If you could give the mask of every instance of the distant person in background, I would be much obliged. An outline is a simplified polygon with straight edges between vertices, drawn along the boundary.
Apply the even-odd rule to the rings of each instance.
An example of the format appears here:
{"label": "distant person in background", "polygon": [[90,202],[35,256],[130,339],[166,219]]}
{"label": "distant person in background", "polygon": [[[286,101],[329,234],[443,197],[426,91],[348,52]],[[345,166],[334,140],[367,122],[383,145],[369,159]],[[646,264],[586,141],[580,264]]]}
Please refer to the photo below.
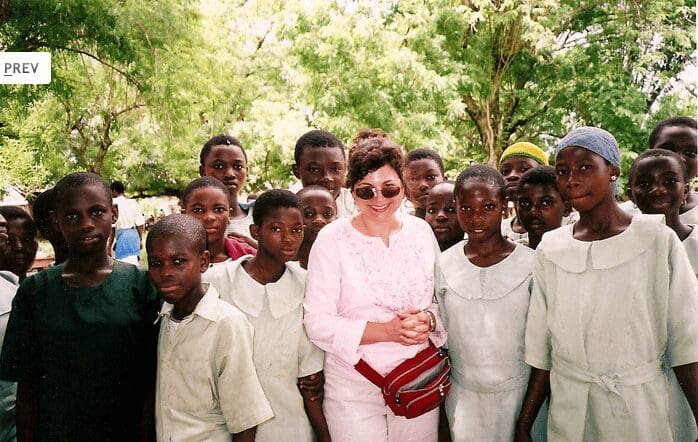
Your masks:
{"label": "distant person in background", "polygon": [[426,210],[425,221],[430,225],[442,252],[463,240],[465,234],[458,222],[453,182],[444,182],[436,185],[429,190],[426,202]]}
{"label": "distant person in background", "polygon": [[37,252],[38,246],[36,239],[36,227],[30,215],[24,210],[16,206],[4,206],[0,208],[0,214],[6,219],[9,242],[6,247],[4,254],[4,269],[13,273],[18,277],[20,282],[26,278],[28,272],[31,268]]}
{"label": "distant person in background", "polygon": [[[698,173],[698,149],[697,145],[698,133],[697,129],[698,125],[696,119],[688,117],[673,117],[662,121],[653,130],[649,138],[649,149],[666,149],[679,154],[686,164],[687,176],[687,183],[695,179]],[[698,194],[695,189],[690,189],[680,209],[680,218],[683,223],[698,224]]]}
{"label": "distant person in background", "polygon": [[256,254],[256,249],[244,242],[226,236],[225,231],[228,224],[229,205],[228,200],[228,190],[221,182],[212,177],[200,177],[188,184],[182,194],[180,202],[183,213],[190,215],[199,220],[203,224],[207,238],[207,249],[210,254],[210,266],[237,259],[242,256]]}
{"label": "distant person in background", "polygon": [[255,248],[258,244],[250,236],[249,227],[252,223],[252,204],[243,203],[239,201],[239,194],[246,180],[248,171],[248,161],[246,153],[241,143],[237,138],[224,134],[220,134],[213,137],[206,142],[200,152],[200,161],[199,172],[201,177],[210,176],[222,182],[229,192],[229,222],[224,234],[244,242]]}
{"label": "distant person in background", "polygon": [[292,167],[293,174],[301,181],[303,187],[318,185],[325,188],[330,192],[336,203],[338,217],[351,217],[355,212],[355,205],[350,191],[345,187],[346,161],[343,143],[332,133],[322,130],[312,130],[305,133],[297,140],[294,151],[294,157],[295,163]]}
{"label": "distant person in background", "polygon": [[324,187],[317,185],[311,185],[301,189],[296,194],[300,201],[303,218],[304,232],[304,236],[296,258],[303,269],[307,269],[307,265],[310,251],[319,231],[325,226],[331,222],[337,219],[337,208],[336,203],[330,192]]}
{"label": "distant person in background", "polygon": [[136,201],[128,198],[124,195],[125,187],[123,183],[119,181],[113,181],[110,186],[114,203],[118,208],[118,219],[114,225],[113,240],[115,243],[114,250],[115,252],[114,257],[119,260],[137,265],[139,261],[145,222],[143,215]]}
{"label": "distant person in background", "polygon": [[[541,165],[546,166],[549,164],[547,155],[541,148],[534,144],[527,142],[519,142],[510,146],[504,150],[501,156],[498,170],[505,180],[506,186],[506,197],[508,201],[508,207],[515,207],[517,192],[517,188],[519,180],[526,171]],[[528,236],[526,229],[521,223],[515,211],[513,217],[509,211],[502,221],[502,233],[513,241],[528,241]]]}
{"label": "distant person in background", "polygon": [[541,240],[544,233],[560,227],[564,218],[569,215],[571,208],[562,196],[557,184],[555,170],[548,166],[537,166],[523,174],[518,182],[516,210],[518,219],[527,231],[527,238],[516,242],[520,242],[532,249],[536,249]]}
{"label": "distant person in background", "polygon": [[63,263],[68,258],[68,250],[67,245],[61,233],[58,229],[56,224],[51,221],[52,213],[55,213],[55,190],[51,188],[39,194],[36,199],[32,208],[32,215],[38,231],[41,237],[49,242],[53,248],[54,252],[54,265]]}
{"label": "distant person in background", "polygon": [[411,151],[405,157],[404,171],[405,191],[406,196],[412,205],[414,209],[413,215],[424,219],[426,214],[426,206],[429,190],[445,180],[444,165],[441,157],[436,151],[426,148],[419,148]]}
{"label": "distant person in background", "polygon": [[[7,227],[7,222],[4,217],[0,214],[0,347],[4,341],[5,333],[10,314],[12,302],[16,293],[19,283],[19,279],[16,275],[9,271],[5,270],[4,263],[4,253],[9,243],[9,239]],[[0,381],[0,440],[5,441],[16,441],[15,412],[16,382]]]}

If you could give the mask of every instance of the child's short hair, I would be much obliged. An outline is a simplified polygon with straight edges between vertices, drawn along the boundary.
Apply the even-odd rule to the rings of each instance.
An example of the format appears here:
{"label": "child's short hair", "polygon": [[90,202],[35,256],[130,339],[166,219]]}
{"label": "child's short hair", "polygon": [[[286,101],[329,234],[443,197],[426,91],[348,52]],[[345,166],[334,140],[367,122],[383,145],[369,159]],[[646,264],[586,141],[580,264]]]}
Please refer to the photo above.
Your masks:
{"label": "child's short hair", "polygon": [[430,159],[436,162],[443,176],[445,172],[443,161],[440,155],[435,151],[431,149],[427,148],[417,148],[407,153],[405,160],[405,167],[412,162],[423,159]]}
{"label": "child's short hair", "polygon": [[476,164],[468,167],[459,174],[456,180],[454,194],[455,195],[458,188],[462,187],[466,181],[473,180],[481,180],[489,182],[498,188],[501,199],[506,199],[506,184],[501,174],[495,169],[489,166],[481,164]]}
{"label": "child's short hair", "polygon": [[666,119],[657,124],[650,134],[648,141],[649,149],[653,148],[656,144],[658,140],[660,134],[663,129],[669,127],[686,127],[694,129],[698,129],[698,123],[696,119],[690,117],[682,116],[675,116]]}
{"label": "child's short hair", "polygon": [[667,157],[675,159],[679,164],[683,179],[685,182],[687,179],[688,173],[686,164],[680,155],[672,151],[661,148],[647,149],[635,159],[632,164],[629,173],[630,180],[632,181],[636,171],[638,163],[643,159],[650,158]]}
{"label": "child's short hair", "polygon": [[192,216],[184,214],[172,214],[165,217],[155,224],[149,231],[146,240],[146,248],[149,249],[152,243],[162,237],[170,237],[174,236],[188,239],[199,255],[207,249],[207,238],[205,229],[202,223],[197,219]]}
{"label": "child's short hair", "polygon": [[295,208],[300,211],[301,209],[299,197],[295,194],[287,190],[281,189],[274,189],[263,192],[255,201],[255,204],[252,211],[254,225],[261,226],[269,213],[280,208]]}
{"label": "child's short hair", "polygon": [[345,156],[343,143],[333,134],[330,132],[322,130],[311,130],[302,135],[296,142],[294,152],[294,159],[296,164],[300,164],[300,159],[305,148],[338,148],[342,153],[343,158]]}
{"label": "child's short hair", "polygon": [[307,193],[316,192],[320,192],[327,193],[334,202],[334,198],[333,198],[331,193],[328,189],[323,186],[317,185],[310,185],[302,188],[297,192],[296,191],[296,195],[299,199],[301,198]]}
{"label": "child's short hair", "polygon": [[120,181],[113,181],[110,186],[110,189],[122,195],[125,191],[125,185]]}
{"label": "child's short hair", "polygon": [[248,160],[245,149],[240,141],[236,138],[232,136],[224,134],[219,134],[209,139],[204,145],[200,152],[200,164],[204,165],[206,159],[210,153],[211,149],[215,146],[222,145],[231,145],[239,147],[242,152],[246,162]]}
{"label": "child's short hair", "polygon": [[110,205],[112,204],[112,194],[109,185],[97,174],[89,172],[76,172],[65,176],[58,182],[54,188],[55,194],[55,206],[57,211],[62,206],[63,200],[68,192],[72,192],[75,188],[83,186],[94,186],[99,188],[102,190]]}
{"label": "child's short hair", "polygon": [[350,149],[349,153],[348,170],[346,184],[350,189],[370,172],[376,170],[385,165],[391,166],[397,173],[401,182],[403,179],[403,155],[402,151],[398,145],[387,137],[372,137],[359,142]]}
{"label": "child's short hair", "polygon": [[208,187],[213,187],[221,190],[226,195],[230,194],[228,190],[223,183],[212,177],[206,176],[195,179],[189,183],[183,191],[180,198],[180,203],[182,208],[186,207],[186,202],[190,194],[195,190]]}
{"label": "child's short hair", "polygon": [[32,214],[36,227],[43,238],[49,239],[51,232],[50,227],[51,221],[50,216],[50,212],[55,210],[55,188],[51,188],[38,194],[32,207]]}
{"label": "child's short hair", "polygon": [[17,206],[0,206],[0,215],[2,215],[8,223],[14,220],[27,220],[27,227],[30,232],[32,237],[36,237],[36,227],[35,223],[30,214],[21,208]]}
{"label": "child's short hair", "polygon": [[553,188],[556,192],[560,193],[559,190],[556,177],[555,169],[549,166],[537,166],[525,172],[519,179],[517,187],[517,193],[522,191],[524,185],[536,185],[549,187]]}

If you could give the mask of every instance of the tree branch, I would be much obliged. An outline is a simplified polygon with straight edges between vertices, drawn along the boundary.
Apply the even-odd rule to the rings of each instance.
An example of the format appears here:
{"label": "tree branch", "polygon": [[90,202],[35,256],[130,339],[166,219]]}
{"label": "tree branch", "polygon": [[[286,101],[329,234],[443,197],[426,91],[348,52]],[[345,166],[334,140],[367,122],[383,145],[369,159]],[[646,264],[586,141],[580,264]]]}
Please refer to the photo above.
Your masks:
{"label": "tree branch", "polygon": [[62,46],[55,46],[52,48],[63,50],[80,54],[86,56],[95,60],[107,67],[120,74],[129,82],[133,84],[140,90],[142,85],[134,78],[126,72],[92,54],[88,52],[78,49],[71,48]]}

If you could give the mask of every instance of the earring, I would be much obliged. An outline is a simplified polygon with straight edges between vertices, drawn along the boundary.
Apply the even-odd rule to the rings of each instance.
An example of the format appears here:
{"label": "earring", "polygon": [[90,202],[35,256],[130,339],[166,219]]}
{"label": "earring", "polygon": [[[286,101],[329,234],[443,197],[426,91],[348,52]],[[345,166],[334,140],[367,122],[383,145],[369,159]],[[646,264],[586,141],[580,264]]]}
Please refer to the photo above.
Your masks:
{"label": "earring", "polygon": [[616,181],[617,180],[617,176],[613,175],[612,174],[611,179],[612,181]]}

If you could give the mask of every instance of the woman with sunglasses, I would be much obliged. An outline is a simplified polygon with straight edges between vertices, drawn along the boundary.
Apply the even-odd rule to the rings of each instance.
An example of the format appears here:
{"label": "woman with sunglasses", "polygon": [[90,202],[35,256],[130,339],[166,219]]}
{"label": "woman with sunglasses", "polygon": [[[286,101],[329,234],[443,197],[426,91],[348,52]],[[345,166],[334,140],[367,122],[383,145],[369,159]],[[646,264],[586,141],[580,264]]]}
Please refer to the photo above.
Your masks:
{"label": "woman with sunglasses", "polygon": [[361,359],[384,376],[401,363],[427,347],[429,338],[437,346],[441,346],[446,338],[433,297],[433,267],[439,249],[429,225],[421,219],[404,214],[399,210],[404,194],[402,174],[403,155],[399,146],[387,138],[371,138],[358,142],[349,152],[347,185],[351,190],[358,212],[352,219],[338,219],[321,230],[310,253],[304,305],[306,331],[311,340],[326,352],[325,363],[324,410],[333,441],[437,441],[438,408],[413,419],[395,416],[385,403],[380,390],[353,367]]}

